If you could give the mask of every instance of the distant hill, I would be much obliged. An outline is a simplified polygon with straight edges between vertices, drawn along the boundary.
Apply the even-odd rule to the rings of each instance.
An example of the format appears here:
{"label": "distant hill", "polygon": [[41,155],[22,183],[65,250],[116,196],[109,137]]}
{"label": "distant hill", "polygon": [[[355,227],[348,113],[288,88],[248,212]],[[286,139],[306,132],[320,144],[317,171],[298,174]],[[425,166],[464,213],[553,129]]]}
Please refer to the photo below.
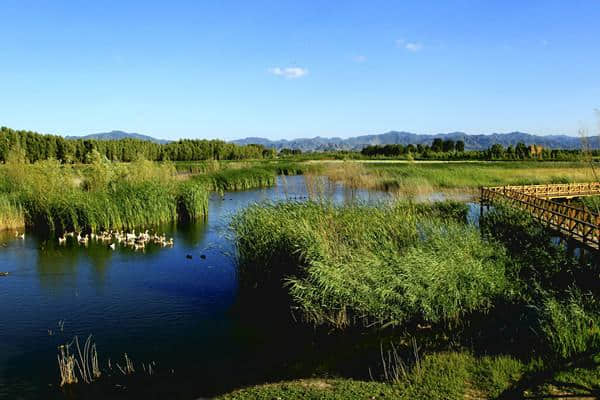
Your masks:
{"label": "distant hill", "polygon": [[168,140],[158,139],[154,138],[150,136],[144,135],[137,133],[130,133],[122,131],[116,130],[112,130],[114,131],[108,132],[91,134],[83,136],[66,136],[66,139],[71,139],[75,140],[80,139],[108,140],[116,140],[129,138],[130,139],[135,139],[149,141],[162,144],[170,142]]}
{"label": "distant hill", "polygon": [[[370,145],[401,144],[431,144],[434,138],[461,140],[465,141],[465,150],[484,150],[497,143],[507,146],[522,142],[527,145],[535,144],[554,149],[577,149],[581,147],[581,138],[564,135],[550,135],[546,136],[536,135],[520,132],[469,135],[462,132],[443,133],[431,135],[425,135],[406,132],[391,131],[386,133],[375,135],[365,135],[343,139],[338,137],[328,138],[319,137],[311,138],[302,138],[290,140],[272,140],[256,137],[234,140],[233,142],[240,145],[251,144],[259,144],[277,149],[288,148],[306,151],[347,150],[360,150],[364,147]],[[598,137],[591,137],[589,141],[592,148],[600,148],[600,141]]]}

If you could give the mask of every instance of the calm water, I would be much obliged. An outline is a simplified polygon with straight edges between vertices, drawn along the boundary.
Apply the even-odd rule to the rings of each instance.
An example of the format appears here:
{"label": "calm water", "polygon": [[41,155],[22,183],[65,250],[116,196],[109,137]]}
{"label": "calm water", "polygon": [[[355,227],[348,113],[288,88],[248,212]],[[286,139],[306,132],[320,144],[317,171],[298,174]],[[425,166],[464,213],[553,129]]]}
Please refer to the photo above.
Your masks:
{"label": "calm water", "polygon": [[[270,369],[281,370],[282,360],[264,358],[265,352],[274,352],[280,340],[282,347],[289,346],[284,333],[273,336],[274,330],[233,310],[238,289],[234,251],[227,228],[231,215],[251,203],[268,200],[306,199],[307,193],[304,177],[279,178],[277,187],[210,196],[208,221],[183,227],[172,226],[160,227],[176,240],[174,248],[149,247],[144,253],[122,248],[112,251],[105,245],[91,244],[86,248],[75,245],[59,246],[54,240],[46,241],[29,233],[24,240],[15,240],[12,233],[0,237],[0,270],[10,274],[0,279],[0,398],[88,398],[91,391],[102,398],[105,384],[116,390],[111,377],[105,377],[99,388],[70,388],[64,391],[58,388],[57,346],[68,342],[76,335],[83,339],[91,333],[97,345],[101,369],[105,368],[109,358],[114,362],[121,360],[126,352],[134,361],[139,372],[142,362],[156,361],[160,377],[148,378],[142,385],[155,385],[161,379],[167,388],[159,387],[151,392],[183,398],[218,392],[225,381],[230,380],[238,384],[251,383],[259,364],[267,377]],[[382,193],[349,191],[339,186],[323,184],[318,191],[338,202],[346,202],[358,198],[364,200],[381,200],[388,197]],[[65,324],[61,332],[59,324],[62,320]]]}

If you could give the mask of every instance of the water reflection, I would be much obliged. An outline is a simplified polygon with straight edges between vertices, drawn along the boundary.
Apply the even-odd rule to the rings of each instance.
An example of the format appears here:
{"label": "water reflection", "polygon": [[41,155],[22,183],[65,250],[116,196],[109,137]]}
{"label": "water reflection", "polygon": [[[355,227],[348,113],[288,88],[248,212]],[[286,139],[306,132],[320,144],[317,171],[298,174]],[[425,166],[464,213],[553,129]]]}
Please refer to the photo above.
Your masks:
{"label": "water reflection", "polygon": [[[0,271],[9,271],[9,276],[0,278],[0,357],[0,396],[38,399],[63,395],[47,385],[57,383],[56,346],[69,340],[75,335],[94,334],[101,360],[116,359],[126,352],[135,360],[156,361],[163,366],[177,369],[181,375],[210,377],[201,382],[191,377],[189,385],[211,385],[212,380],[236,374],[241,381],[256,372],[252,363],[263,356],[260,352],[270,344],[265,338],[265,327],[252,320],[231,312],[238,289],[233,245],[228,228],[230,217],[241,209],[255,202],[288,200],[305,201],[309,198],[339,203],[387,201],[394,198],[387,193],[347,188],[319,177],[279,177],[276,187],[210,196],[208,220],[184,226],[166,225],[156,228],[174,238],[174,248],[149,246],[142,252],[119,246],[114,252],[105,244],[91,243],[86,248],[73,243],[65,246],[28,234],[24,240],[14,240],[14,232],[0,234]],[[49,329],[55,330],[59,320],[66,321],[64,331],[48,334]]]}

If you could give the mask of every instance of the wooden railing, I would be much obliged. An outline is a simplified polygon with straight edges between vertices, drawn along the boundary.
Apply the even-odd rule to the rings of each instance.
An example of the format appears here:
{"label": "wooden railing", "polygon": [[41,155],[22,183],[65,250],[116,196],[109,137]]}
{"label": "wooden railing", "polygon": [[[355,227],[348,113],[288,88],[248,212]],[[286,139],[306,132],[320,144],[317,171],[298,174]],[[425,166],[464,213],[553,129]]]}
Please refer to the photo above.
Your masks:
{"label": "wooden railing", "polygon": [[550,198],[561,198],[576,197],[596,195],[600,195],[600,182],[593,182],[589,183],[552,184],[538,185],[505,186],[487,188],[491,190],[499,190],[510,189],[525,193],[539,197]]}
{"label": "wooden railing", "polygon": [[[552,201],[545,197],[576,197],[580,193],[589,193],[596,189],[600,195],[600,183],[590,183],[588,184],[554,185],[487,187],[481,188],[481,203],[489,205],[495,202],[502,202],[527,211],[534,217],[568,238],[576,240],[588,247],[596,250],[600,250],[600,215],[585,209],[576,207],[563,203]],[[558,193],[564,193],[564,196],[558,196]],[[535,195],[531,193],[538,193],[542,196]]]}

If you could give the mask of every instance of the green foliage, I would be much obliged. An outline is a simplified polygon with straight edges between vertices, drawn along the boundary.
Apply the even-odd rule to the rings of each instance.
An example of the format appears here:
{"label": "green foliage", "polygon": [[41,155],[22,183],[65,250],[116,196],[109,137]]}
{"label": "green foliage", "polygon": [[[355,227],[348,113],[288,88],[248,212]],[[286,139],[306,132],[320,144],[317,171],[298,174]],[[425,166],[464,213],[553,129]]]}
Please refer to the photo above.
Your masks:
{"label": "green foliage", "polygon": [[177,200],[177,213],[180,221],[191,221],[206,217],[208,213],[208,192],[204,184],[194,182],[186,182],[179,185]]}
{"label": "green foliage", "polygon": [[0,231],[5,230],[12,230],[24,227],[25,225],[25,219],[23,209],[13,194],[0,193]]}
{"label": "green foliage", "polygon": [[204,183],[210,190],[220,192],[228,191],[245,190],[253,188],[266,187],[273,186],[276,181],[276,174],[274,170],[258,167],[253,167],[246,169],[227,169],[206,175],[202,175],[195,178],[197,180]]}
{"label": "green foliage", "polygon": [[262,385],[239,390],[217,397],[218,400],[271,400],[275,399],[286,400],[308,399],[335,400],[358,399],[369,399],[373,398],[384,399],[399,399],[401,394],[400,388],[394,385],[378,382],[368,382],[346,379],[308,379],[294,381],[269,384]]}
{"label": "green foliage", "polygon": [[180,219],[187,220],[204,217],[207,210],[208,201],[206,189],[200,185],[183,184],[173,179],[174,168],[168,163],[158,164],[140,159],[127,165],[121,165],[110,162],[92,151],[93,160],[81,170],[52,160],[42,161],[30,165],[26,164],[8,163],[1,170],[2,175],[0,191],[0,197],[10,198],[17,210],[21,210],[26,225],[30,228],[41,232],[92,231],[103,229],[131,229],[137,227],[147,227]]}
{"label": "green foliage", "polygon": [[27,225],[39,231],[49,232],[80,231],[96,231],[102,229],[129,229],[137,227],[145,227],[176,220],[176,202],[172,188],[153,182],[130,183],[122,181],[113,188],[91,192],[86,192],[75,188],[58,192],[41,192],[37,191],[23,197],[23,206],[26,211]]}
{"label": "green foliage", "polygon": [[582,353],[600,350],[600,309],[593,296],[583,296],[578,290],[572,290],[570,296],[562,302],[552,297],[547,297],[542,304],[540,325],[541,333],[549,352],[559,358],[568,359]]}
{"label": "green foliage", "polygon": [[553,239],[554,233],[539,221],[535,220],[526,212],[499,204],[482,216],[480,223],[483,234],[491,239],[500,241],[506,248],[512,260],[508,265],[507,271],[513,283],[511,301],[524,306],[519,315],[514,315],[513,319],[526,321],[536,337],[528,352],[535,350],[543,355],[546,360],[571,359],[583,353],[598,350],[600,341],[600,308],[594,298],[597,293],[597,268],[592,264],[586,264],[568,255],[564,247],[555,243]]}
{"label": "green foliage", "polygon": [[445,207],[415,207],[409,204],[399,204],[393,207],[374,207],[359,205],[339,207],[327,204],[309,202],[251,206],[233,219],[232,225],[236,238],[240,260],[240,274],[245,285],[281,285],[283,279],[295,305],[306,320],[316,323],[342,327],[353,324],[401,325],[411,321],[446,322],[458,323],[461,317],[475,310],[483,311],[489,308],[495,296],[502,292],[506,286],[503,262],[497,258],[502,250],[481,240],[478,232],[473,228],[438,215]]}
{"label": "green foliage", "polygon": [[484,213],[480,220],[480,226],[483,235],[501,242],[512,256],[514,262],[511,262],[513,277],[523,284],[520,291],[535,291],[537,284],[549,289],[567,288],[569,281],[564,279],[564,271],[572,270],[575,265],[575,260],[569,257],[564,248],[553,241],[553,233],[544,225],[535,219],[527,212],[508,206],[498,204],[490,210]]}
{"label": "green foliage", "polygon": [[466,398],[496,398],[520,379],[526,368],[522,363],[510,357],[502,356],[477,358],[465,352],[444,352],[427,355],[410,369],[396,383],[366,382],[348,379],[302,379],[293,381],[261,385],[234,391],[216,398],[225,400],[260,399],[378,399],[420,400],[431,399],[447,400],[452,399],[462,400]]}
{"label": "green foliage", "polygon": [[11,154],[15,152],[32,163],[40,160],[55,159],[65,163],[77,162],[82,163],[92,162],[98,158],[94,151],[108,160],[127,162],[133,161],[140,157],[154,161],[165,161],[232,160],[272,158],[274,152],[261,146],[253,144],[242,146],[220,140],[192,140],[184,139],[164,144],[134,139],[109,140],[69,139],[54,135],[45,135],[30,131],[16,130],[5,127],[0,127],[0,162],[11,162]]}
{"label": "green foliage", "polygon": [[483,162],[479,163],[467,162],[427,164],[423,163],[366,163],[365,167],[373,182],[384,182],[391,187],[409,187],[411,182],[417,181],[435,188],[443,189],[462,188],[477,188],[481,186],[540,184],[554,182],[559,183],[564,181],[575,182],[589,181],[593,179],[588,168],[578,163],[565,163],[561,162],[547,163],[515,162]]}

